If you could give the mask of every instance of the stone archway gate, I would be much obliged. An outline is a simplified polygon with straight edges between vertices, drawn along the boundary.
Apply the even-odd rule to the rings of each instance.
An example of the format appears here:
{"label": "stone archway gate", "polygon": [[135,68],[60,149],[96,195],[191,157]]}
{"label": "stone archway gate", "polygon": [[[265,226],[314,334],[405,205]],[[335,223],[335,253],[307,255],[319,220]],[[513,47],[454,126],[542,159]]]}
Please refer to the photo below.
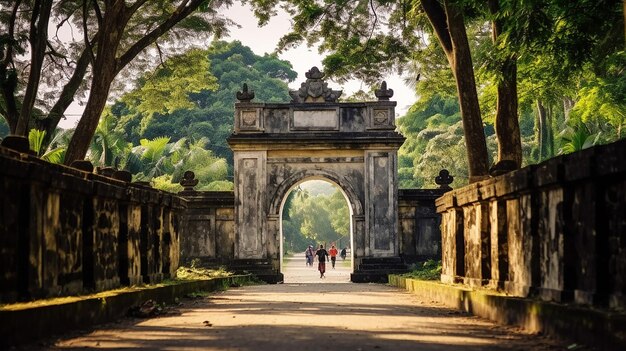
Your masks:
{"label": "stone archway gate", "polygon": [[324,178],[336,183],[346,195],[351,206],[355,269],[352,281],[367,281],[380,270],[385,274],[394,268],[403,268],[399,247],[398,224],[397,151],[406,138],[394,130],[395,102],[389,100],[394,91],[387,89],[385,82],[377,92],[378,102],[336,102],[342,91],[329,89],[322,73],[314,66],[306,75],[307,79],[298,90],[289,92],[293,100],[289,103],[253,103],[254,94],[244,85],[243,91],[237,94],[238,102],[235,106],[235,128],[228,141],[234,153],[234,210],[235,234],[233,252],[237,268],[255,270],[265,267],[265,280],[281,281],[280,266],[280,211],[282,202],[291,188],[300,181],[310,178]]}

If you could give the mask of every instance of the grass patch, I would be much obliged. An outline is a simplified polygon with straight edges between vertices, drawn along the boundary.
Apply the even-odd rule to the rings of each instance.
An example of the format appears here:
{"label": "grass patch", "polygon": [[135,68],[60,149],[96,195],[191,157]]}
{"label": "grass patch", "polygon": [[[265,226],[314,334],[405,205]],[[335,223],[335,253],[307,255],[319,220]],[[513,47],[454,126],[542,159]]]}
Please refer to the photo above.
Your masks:
{"label": "grass patch", "polygon": [[414,264],[410,267],[411,271],[402,275],[403,277],[422,280],[439,280],[441,275],[442,267],[440,260],[435,260],[431,259],[422,263],[418,263]]}
{"label": "grass patch", "polygon": [[223,267],[216,269],[212,269],[200,267],[193,266],[187,267],[183,266],[179,267],[176,272],[176,280],[195,280],[217,278],[228,277],[233,275],[233,273],[228,271]]}

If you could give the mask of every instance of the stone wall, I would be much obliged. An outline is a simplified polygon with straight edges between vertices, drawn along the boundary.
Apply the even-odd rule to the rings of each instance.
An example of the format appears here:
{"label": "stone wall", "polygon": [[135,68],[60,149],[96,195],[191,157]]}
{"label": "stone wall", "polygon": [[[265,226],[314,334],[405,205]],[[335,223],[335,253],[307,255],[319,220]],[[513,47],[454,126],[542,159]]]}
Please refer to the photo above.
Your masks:
{"label": "stone wall", "polygon": [[[182,218],[186,233],[181,238],[181,262],[188,264],[195,260],[204,265],[221,266],[230,266],[235,258],[234,251],[235,240],[234,217],[234,192],[207,192],[193,191],[182,193],[187,201],[187,208]],[[429,259],[438,259],[441,254],[440,215],[436,212],[435,199],[444,194],[446,190],[440,189],[401,189],[398,194],[400,250],[400,254],[406,263],[412,263]]]}
{"label": "stone wall", "polygon": [[0,147],[0,302],[8,302],[105,290],[127,285],[159,281],[174,274],[178,267],[179,253],[180,217],[186,204],[180,197],[138,185],[64,166],[50,164],[35,157]]}
{"label": "stone wall", "polygon": [[193,191],[183,195],[187,201],[188,207],[182,218],[186,233],[181,238],[180,250],[182,264],[190,264],[194,259],[205,265],[226,265],[235,257],[234,250],[235,243],[234,214],[234,193],[230,191],[218,192],[199,192]]}
{"label": "stone wall", "polygon": [[447,191],[443,189],[400,189],[398,195],[400,250],[401,255],[405,263],[412,263],[425,261],[429,259],[440,259],[441,255],[441,238],[440,229],[441,215],[436,212],[435,200]]}
{"label": "stone wall", "polygon": [[537,296],[545,300],[604,306],[621,309],[626,308],[626,139],[618,142],[559,157],[447,193],[437,200],[437,211],[442,214],[443,282],[461,282],[469,285],[501,290],[517,296]]}

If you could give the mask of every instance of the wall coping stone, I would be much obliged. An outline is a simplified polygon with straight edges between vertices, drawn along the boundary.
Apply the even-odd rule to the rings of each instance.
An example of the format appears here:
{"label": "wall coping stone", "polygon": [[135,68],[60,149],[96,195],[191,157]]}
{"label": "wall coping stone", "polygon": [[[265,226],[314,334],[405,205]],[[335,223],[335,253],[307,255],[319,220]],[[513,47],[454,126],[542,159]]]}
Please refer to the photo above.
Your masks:
{"label": "wall coping stone", "polygon": [[480,192],[481,182],[477,182],[468,185],[464,187],[457,190],[455,194],[458,206],[462,206],[469,203],[476,202],[481,200],[481,194]]}
{"label": "wall coping stone", "polygon": [[377,101],[355,102],[317,102],[295,103],[292,102],[288,103],[271,103],[249,102],[235,102],[235,109],[250,108],[275,109],[284,109],[288,110],[292,108],[299,110],[314,110],[322,108],[338,107],[341,108],[360,108],[372,106],[381,107],[396,107],[398,102],[389,100],[390,101]]}
{"label": "wall coping stone", "polygon": [[419,296],[428,301],[432,300],[440,302],[449,307],[465,311],[501,324],[516,325],[532,332],[542,332],[546,334],[568,339],[608,350],[622,350],[626,348],[626,313],[622,313],[565,304],[560,304],[531,299],[514,297],[483,290],[475,290],[462,286],[457,286],[431,281],[426,281],[407,278],[396,275],[389,275],[389,285],[405,289]]}
{"label": "wall coping stone", "polygon": [[583,180],[594,176],[596,172],[596,158],[598,157],[596,148],[591,148],[563,156],[563,180],[570,182]]}
{"label": "wall coping stone", "polygon": [[597,147],[596,174],[601,176],[606,175],[614,175],[626,173],[626,139],[619,140],[620,141],[610,144]]}
{"label": "wall coping stone", "polygon": [[239,286],[251,281],[251,275],[235,275],[230,277],[214,278],[205,280],[179,281],[173,284],[160,284],[133,288],[112,292],[104,292],[92,295],[60,298],[58,303],[51,302],[47,304],[30,303],[21,308],[13,308],[9,305],[5,305],[0,308],[0,347],[18,345],[22,343],[31,343],[39,339],[70,331],[117,320],[127,315],[130,308],[134,306],[139,306],[147,300],[153,300],[159,303],[175,303],[177,299],[198,291],[217,291],[225,289],[231,286]]}
{"label": "wall coping stone", "polygon": [[544,187],[557,184],[563,181],[564,177],[564,168],[563,161],[562,157],[557,157],[548,160],[538,165],[536,171],[534,180],[537,187]]}
{"label": "wall coping stone", "polygon": [[487,200],[493,198],[497,196],[496,185],[499,181],[502,181],[498,178],[493,178],[480,182],[480,189],[481,197],[483,200]]}
{"label": "wall coping stone", "polygon": [[442,213],[449,209],[454,207],[457,205],[456,202],[456,196],[455,191],[451,191],[446,193],[442,196],[436,199],[435,203],[437,210],[438,213]]}
{"label": "wall coping stone", "polygon": [[448,189],[398,189],[398,195],[399,201],[415,201],[426,200],[431,201],[440,197],[450,190]]}

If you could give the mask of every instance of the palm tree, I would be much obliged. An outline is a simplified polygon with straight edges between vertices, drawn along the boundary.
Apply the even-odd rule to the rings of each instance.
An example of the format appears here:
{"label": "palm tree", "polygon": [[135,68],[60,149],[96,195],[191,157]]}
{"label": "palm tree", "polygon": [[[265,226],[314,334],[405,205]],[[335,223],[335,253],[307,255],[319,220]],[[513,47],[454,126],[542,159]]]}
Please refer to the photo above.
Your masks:
{"label": "palm tree", "polygon": [[96,130],[89,149],[88,157],[95,166],[106,167],[113,167],[118,168],[128,156],[130,152],[130,143],[126,142],[122,134],[114,131],[116,124],[113,117],[108,114],[104,114],[100,121]]}
{"label": "palm tree", "polygon": [[567,154],[582,150],[593,146],[598,143],[601,133],[592,133],[584,123],[579,123],[574,128],[567,126],[559,135],[562,147],[559,150],[559,154]]}
{"label": "palm tree", "polygon": [[63,163],[64,158],[67,146],[74,130],[57,129],[54,134],[47,148],[44,148],[44,146],[46,131],[35,129],[31,129],[28,137],[31,150],[35,152],[41,159],[52,163],[59,164]]}

